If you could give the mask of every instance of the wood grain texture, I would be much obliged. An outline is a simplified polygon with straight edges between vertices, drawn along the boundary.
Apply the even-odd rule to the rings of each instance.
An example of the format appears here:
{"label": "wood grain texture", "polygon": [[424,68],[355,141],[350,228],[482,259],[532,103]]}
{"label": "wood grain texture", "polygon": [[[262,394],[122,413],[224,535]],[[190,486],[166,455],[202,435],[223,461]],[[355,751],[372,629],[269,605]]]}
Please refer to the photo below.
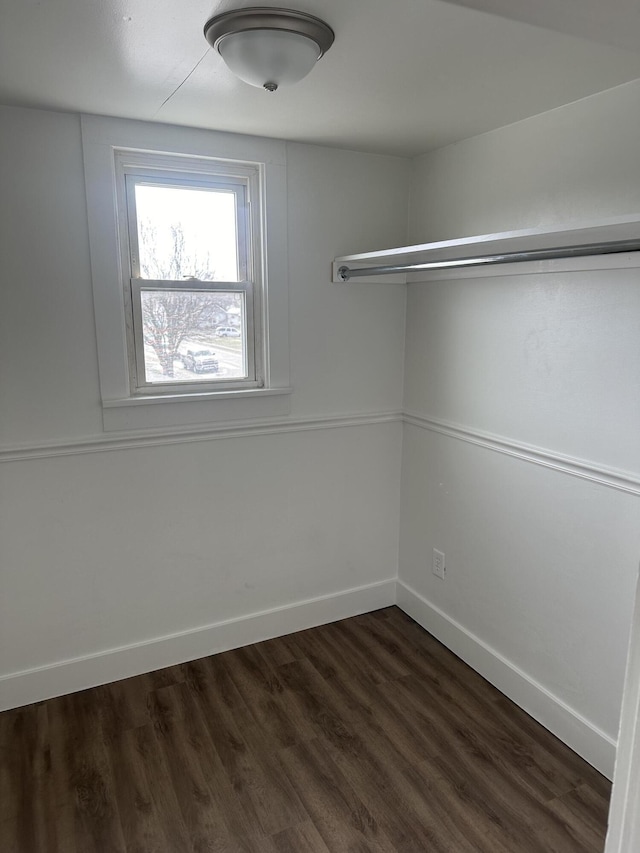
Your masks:
{"label": "wood grain texture", "polygon": [[395,607],[368,614],[101,687],[0,714],[0,850],[5,853],[347,853],[597,853],[603,849],[611,784]]}

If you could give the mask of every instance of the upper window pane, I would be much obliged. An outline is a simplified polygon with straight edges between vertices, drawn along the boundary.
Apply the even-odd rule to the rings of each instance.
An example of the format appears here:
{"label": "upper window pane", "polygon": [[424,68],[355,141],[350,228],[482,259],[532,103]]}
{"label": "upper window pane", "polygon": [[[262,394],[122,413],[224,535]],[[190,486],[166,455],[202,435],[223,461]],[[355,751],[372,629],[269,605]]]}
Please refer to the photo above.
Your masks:
{"label": "upper window pane", "polygon": [[204,281],[239,281],[238,241],[236,206],[236,193],[232,190],[174,186],[136,182],[135,187],[139,276],[144,279],[177,281],[192,278]]}

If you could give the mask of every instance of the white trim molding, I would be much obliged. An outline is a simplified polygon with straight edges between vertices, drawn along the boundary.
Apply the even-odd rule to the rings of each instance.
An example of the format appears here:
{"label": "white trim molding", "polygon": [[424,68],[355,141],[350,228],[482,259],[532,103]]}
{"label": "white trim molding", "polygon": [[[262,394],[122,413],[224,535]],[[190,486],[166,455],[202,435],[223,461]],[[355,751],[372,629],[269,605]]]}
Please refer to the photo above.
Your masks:
{"label": "white trim molding", "polygon": [[142,447],[210,441],[215,439],[277,434],[402,422],[402,413],[397,411],[379,413],[335,415],[316,418],[249,420],[236,421],[188,429],[180,428],[173,430],[136,430],[114,435],[78,438],[74,441],[47,444],[15,446],[0,449],[0,463],[40,458],[46,458],[132,449]]}
{"label": "white trim molding", "polygon": [[75,692],[225,651],[386,607],[395,603],[396,579],[386,580],[218,622],[183,632],[155,638],[142,642],[7,675],[0,678],[0,711]]}
{"label": "white trim molding", "polygon": [[397,582],[397,605],[426,630],[487,680],[608,778],[612,779],[616,750],[616,742],[604,732],[523,671],[422,596],[401,580]]}
{"label": "white trim molding", "polygon": [[606,841],[605,853],[636,853],[640,848],[640,583],[636,591],[636,598],[629,645],[625,684],[622,702],[621,718],[609,819],[609,828]]}
{"label": "white trim molding", "polygon": [[519,442],[502,436],[439,420],[429,418],[413,413],[405,412],[403,419],[404,423],[432,432],[472,444],[566,474],[586,480],[620,491],[640,496],[640,474],[612,469],[602,466],[597,463],[563,455],[550,450]]}
{"label": "white trim molding", "polygon": [[296,418],[249,419],[185,428],[150,430],[132,430],[112,435],[88,436],[69,441],[52,443],[16,445],[0,448],[0,463],[42,458],[48,458],[132,449],[142,447],[201,442],[213,440],[318,430],[355,427],[389,423],[403,423],[469,443],[621,491],[640,496],[640,475],[606,468],[595,463],[570,457],[493,434],[407,412],[391,411],[363,414],[356,413],[310,418]]}

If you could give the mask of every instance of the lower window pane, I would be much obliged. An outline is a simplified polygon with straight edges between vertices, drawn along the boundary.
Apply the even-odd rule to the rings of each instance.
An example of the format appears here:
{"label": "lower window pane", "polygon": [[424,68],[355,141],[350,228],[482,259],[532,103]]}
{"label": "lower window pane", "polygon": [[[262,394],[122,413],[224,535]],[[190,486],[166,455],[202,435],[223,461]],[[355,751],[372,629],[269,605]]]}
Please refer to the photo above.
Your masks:
{"label": "lower window pane", "polygon": [[244,293],[214,291],[142,290],[141,297],[142,329],[146,383],[180,383],[207,382],[247,378],[246,329]]}

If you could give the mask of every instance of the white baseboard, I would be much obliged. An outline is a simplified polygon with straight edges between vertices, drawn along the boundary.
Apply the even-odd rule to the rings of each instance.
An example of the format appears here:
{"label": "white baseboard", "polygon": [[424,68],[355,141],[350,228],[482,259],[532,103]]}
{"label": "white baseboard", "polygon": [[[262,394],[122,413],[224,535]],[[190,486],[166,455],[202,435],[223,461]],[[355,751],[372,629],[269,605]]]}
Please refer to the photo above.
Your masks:
{"label": "white baseboard", "polygon": [[609,779],[613,778],[616,749],[616,742],[560,699],[431,603],[399,579],[397,583],[397,605],[437,639],[491,683]]}
{"label": "white baseboard", "polygon": [[390,579],[384,581],[212,624],[184,632],[157,638],[151,640],[0,677],[0,711],[10,709],[137,675],[235,648],[379,609],[395,603],[396,580]]}
{"label": "white baseboard", "polygon": [[402,581],[388,580],[219,622],[192,630],[12,674],[0,677],[0,711],[18,707],[115,681],[275,637],[284,635],[396,604],[437,639],[607,777],[612,779],[616,749],[615,741],[510,662],[440,610]]}

